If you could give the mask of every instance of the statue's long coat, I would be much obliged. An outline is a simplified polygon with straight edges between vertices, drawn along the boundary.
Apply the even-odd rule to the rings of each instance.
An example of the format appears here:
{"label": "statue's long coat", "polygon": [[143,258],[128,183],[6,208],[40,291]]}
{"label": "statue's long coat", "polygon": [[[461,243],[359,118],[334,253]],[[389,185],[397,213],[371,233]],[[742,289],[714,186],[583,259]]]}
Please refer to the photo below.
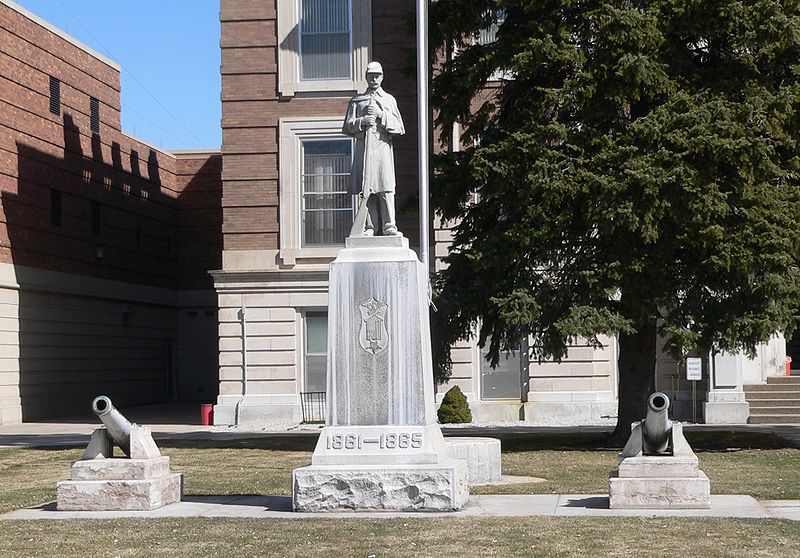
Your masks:
{"label": "statue's long coat", "polygon": [[[356,138],[356,144],[351,175],[350,194],[357,194],[368,191],[374,193],[395,191],[395,177],[392,135],[401,135],[405,133],[403,122],[394,97],[380,88],[373,92],[369,90],[352,98],[349,104],[342,131],[347,134]],[[383,119],[369,130],[363,120],[370,102],[374,103],[384,112]],[[369,142],[365,141],[368,133],[372,135]],[[367,144],[369,144],[370,153],[365,153]],[[365,156],[368,160],[365,166]]]}

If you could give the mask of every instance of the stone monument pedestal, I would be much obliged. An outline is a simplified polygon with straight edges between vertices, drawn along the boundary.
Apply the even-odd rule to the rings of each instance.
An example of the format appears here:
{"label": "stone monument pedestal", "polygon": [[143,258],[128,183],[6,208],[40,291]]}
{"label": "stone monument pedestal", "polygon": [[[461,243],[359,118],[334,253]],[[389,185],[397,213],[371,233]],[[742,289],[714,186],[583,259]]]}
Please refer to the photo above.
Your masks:
{"label": "stone monument pedestal", "polygon": [[170,473],[170,457],[163,456],[148,459],[102,458],[76,461],[70,468],[70,480],[57,482],[57,510],[62,511],[149,511],[180,501],[182,494],[182,475],[178,473]]}
{"label": "stone monument pedestal", "polygon": [[439,463],[431,464],[365,465],[357,464],[333,466],[329,465],[313,465],[293,471],[293,506],[296,511],[310,512],[355,511],[448,511],[457,510],[465,505],[469,497],[468,473],[466,465],[462,460],[448,459]]}
{"label": "stone monument pedestal", "polygon": [[[70,468],[70,480],[57,482],[57,510],[62,511],[148,511],[181,501],[183,489],[182,475],[170,473],[170,457],[161,455],[149,428],[129,423],[114,407],[114,430],[103,427],[95,430],[81,459],[73,463]],[[115,458],[113,442],[117,442],[130,457]],[[104,395],[94,401],[104,399],[110,408],[111,402]]]}
{"label": "stone monument pedestal", "polygon": [[330,267],[328,338],[328,384],[327,389],[328,423],[321,434],[309,466],[293,471],[293,508],[298,511],[386,510],[397,511],[440,511],[461,509],[469,497],[468,471],[464,461],[450,459],[435,414],[428,311],[427,272],[402,236],[351,237]]}
{"label": "stone monument pedestal", "polygon": [[[627,445],[621,457],[618,469],[611,472],[609,476],[609,491],[610,509],[707,509],[711,507],[710,482],[708,478],[699,468],[699,461],[684,437],[681,423],[672,423],[673,455],[642,455],[641,450],[634,453],[626,452],[631,444]],[[631,437],[637,436],[638,422],[634,427]]]}

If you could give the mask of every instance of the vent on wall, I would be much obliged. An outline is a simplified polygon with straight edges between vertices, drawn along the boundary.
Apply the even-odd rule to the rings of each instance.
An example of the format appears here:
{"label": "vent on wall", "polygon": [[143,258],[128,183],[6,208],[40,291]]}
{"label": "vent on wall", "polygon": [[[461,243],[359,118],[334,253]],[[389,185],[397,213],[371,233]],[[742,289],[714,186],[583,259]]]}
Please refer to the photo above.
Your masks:
{"label": "vent on wall", "polygon": [[99,100],[93,97],[90,97],[90,121],[91,131],[94,133],[99,133],[100,129],[100,113]]}
{"label": "vent on wall", "polygon": [[60,80],[50,75],[50,82],[49,89],[50,93],[49,104],[49,108],[51,113],[56,116],[60,115]]}

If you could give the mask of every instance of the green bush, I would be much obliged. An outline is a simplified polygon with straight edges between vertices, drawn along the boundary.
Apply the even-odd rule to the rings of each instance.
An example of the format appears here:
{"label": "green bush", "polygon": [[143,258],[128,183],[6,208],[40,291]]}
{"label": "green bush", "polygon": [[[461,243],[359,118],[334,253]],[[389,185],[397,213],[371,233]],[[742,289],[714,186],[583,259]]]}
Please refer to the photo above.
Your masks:
{"label": "green bush", "polygon": [[437,414],[440,423],[467,423],[472,422],[472,414],[466,398],[458,386],[453,386],[445,395]]}

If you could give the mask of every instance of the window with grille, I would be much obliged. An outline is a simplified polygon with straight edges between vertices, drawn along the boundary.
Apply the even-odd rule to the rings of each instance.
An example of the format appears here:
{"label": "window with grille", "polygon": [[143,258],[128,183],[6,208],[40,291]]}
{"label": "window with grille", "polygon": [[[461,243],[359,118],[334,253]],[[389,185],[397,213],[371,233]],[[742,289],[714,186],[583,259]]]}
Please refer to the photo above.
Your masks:
{"label": "window with grille", "polygon": [[351,0],[300,0],[300,74],[302,80],[347,79],[352,79],[352,11]]}
{"label": "window with grille", "polygon": [[53,189],[51,189],[51,204],[50,221],[53,226],[61,226],[62,222],[62,206],[61,191]]}
{"label": "window with grille", "polygon": [[49,100],[49,108],[51,113],[56,116],[60,115],[60,85],[61,83],[59,79],[52,76],[50,76],[49,87],[49,91],[50,95]]}
{"label": "window with grille", "polygon": [[95,133],[99,133],[100,129],[100,111],[99,100],[91,96],[90,101],[90,122],[91,132]]}
{"label": "window with grille", "polygon": [[308,312],[305,316],[305,344],[304,357],[305,379],[304,392],[326,392],[327,364],[327,312]]}
{"label": "window with grille", "polygon": [[302,246],[343,244],[353,222],[353,196],[348,193],[351,169],[352,142],[349,138],[340,140],[310,140],[302,142]]}
{"label": "window with grille", "polygon": [[477,32],[475,36],[475,42],[478,44],[484,45],[492,43],[497,40],[497,33],[500,27],[506,19],[506,14],[505,10],[498,10],[494,15],[492,23],[487,27]]}

